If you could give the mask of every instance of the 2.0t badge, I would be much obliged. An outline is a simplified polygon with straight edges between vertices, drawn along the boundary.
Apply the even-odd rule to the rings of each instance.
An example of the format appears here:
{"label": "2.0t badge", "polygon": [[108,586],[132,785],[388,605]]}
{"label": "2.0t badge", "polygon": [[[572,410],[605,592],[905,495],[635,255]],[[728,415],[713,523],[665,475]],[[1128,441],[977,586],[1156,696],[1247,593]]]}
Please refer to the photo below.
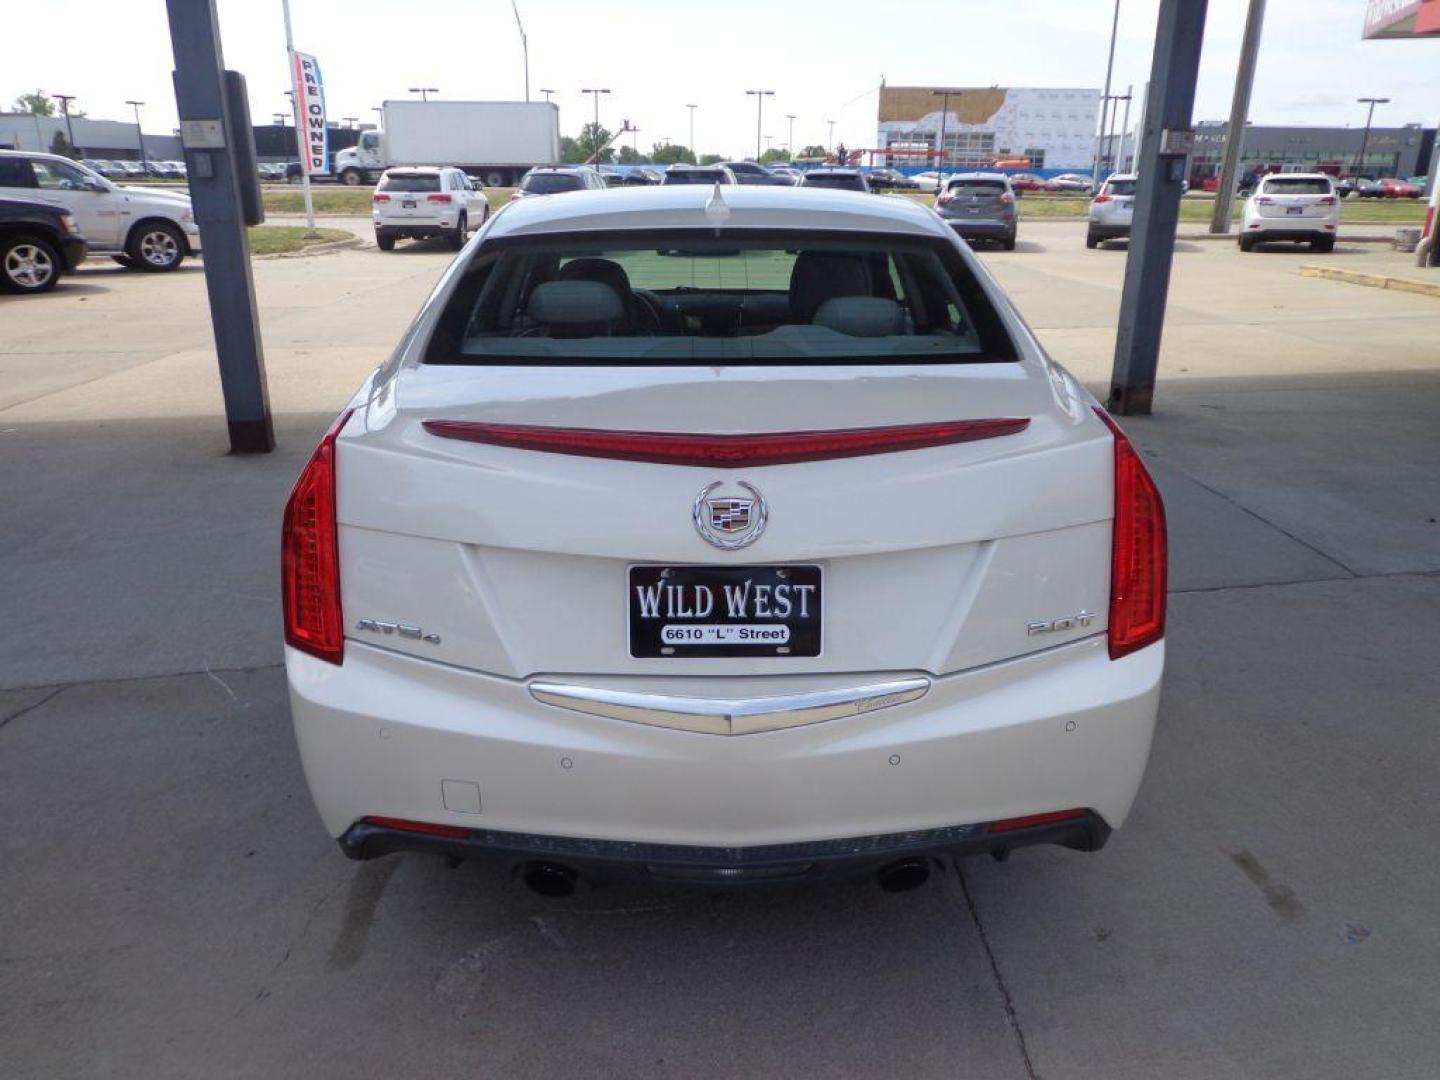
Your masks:
{"label": "2.0t badge", "polygon": [[750,494],[750,498],[737,495],[715,495],[716,490],[722,486],[722,482],[715,482],[706,486],[697,497],[693,505],[692,514],[696,529],[707,542],[720,549],[733,550],[745,547],[757,540],[763,532],[768,518],[768,505],[759,491],[749,483],[739,482],[738,486]]}

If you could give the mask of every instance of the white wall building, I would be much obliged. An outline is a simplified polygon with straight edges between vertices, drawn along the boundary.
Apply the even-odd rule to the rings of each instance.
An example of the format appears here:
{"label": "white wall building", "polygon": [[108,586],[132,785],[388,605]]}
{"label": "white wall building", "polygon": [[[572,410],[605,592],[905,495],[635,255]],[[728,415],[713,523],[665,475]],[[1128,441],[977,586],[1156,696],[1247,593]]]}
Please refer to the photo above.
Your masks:
{"label": "white wall building", "polygon": [[[982,167],[1002,159],[1029,158],[1034,169],[1089,170],[1092,162],[1102,94],[1099,89],[1053,88],[957,88],[950,88],[945,120],[945,162],[948,167]],[[875,159],[891,165],[921,165],[923,157],[893,151],[938,150],[944,97],[931,87],[882,87],[879,98],[876,148],[891,152]]]}

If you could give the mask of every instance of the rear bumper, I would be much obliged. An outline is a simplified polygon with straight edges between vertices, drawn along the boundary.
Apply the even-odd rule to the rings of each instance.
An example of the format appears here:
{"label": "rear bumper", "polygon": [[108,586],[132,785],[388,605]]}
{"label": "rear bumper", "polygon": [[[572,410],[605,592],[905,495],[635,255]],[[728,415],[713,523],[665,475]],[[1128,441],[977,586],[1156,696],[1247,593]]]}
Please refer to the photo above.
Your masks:
{"label": "rear bumper", "polygon": [[397,223],[375,223],[376,236],[387,236],[399,239],[422,239],[442,236],[454,230],[455,221],[432,221]]}
{"label": "rear bumper", "polygon": [[[1122,824],[1137,791],[1149,753],[1163,666],[1163,642],[1113,662],[1100,635],[1029,656],[934,680],[927,695],[914,701],[825,722],[737,736],[704,734],[573,712],[534,700],[525,682],[482,675],[349,641],[341,668],[287,648],[293,720],[307,780],[327,830],[354,854],[433,845],[430,838],[410,834],[396,838],[357,823],[370,816],[464,827],[461,847],[532,852],[535,843],[596,845],[601,858],[625,853],[606,844],[727,850],[830,843],[962,827],[971,830],[921,838],[928,847],[988,849],[989,838],[972,830],[989,821],[1087,807],[1107,828]],[[691,679],[695,692],[732,697],[753,680]]]}
{"label": "rear bumper", "polygon": [[1262,243],[1268,240],[1283,241],[1301,241],[1334,238],[1338,231],[1336,223],[1331,221],[1275,218],[1260,218],[1246,223],[1241,233]]}
{"label": "rear bumper", "polygon": [[948,217],[944,219],[961,238],[988,239],[999,240],[1015,236],[1017,229],[1016,223],[1012,221],[1008,222],[1001,219],[973,219],[957,217],[953,218]]}
{"label": "rear bumper", "polygon": [[1098,239],[1104,240],[1109,239],[1128,238],[1131,233],[1131,226],[1130,222],[1118,223],[1106,223],[1098,222],[1091,220],[1088,225],[1088,233]]}

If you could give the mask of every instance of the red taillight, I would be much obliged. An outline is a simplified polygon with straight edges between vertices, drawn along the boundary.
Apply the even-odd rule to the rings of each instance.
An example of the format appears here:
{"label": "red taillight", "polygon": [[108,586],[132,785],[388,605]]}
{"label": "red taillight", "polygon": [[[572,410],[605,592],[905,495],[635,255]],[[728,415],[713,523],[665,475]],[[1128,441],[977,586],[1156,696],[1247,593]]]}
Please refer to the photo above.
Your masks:
{"label": "red taillight", "polygon": [[372,197],[372,202],[389,202],[391,197],[388,194],[376,193]]}
{"label": "red taillight", "polygon": [[343,663],[343,622],[340,598],[335,496],[336,470],[335,440],[354,410],[346,410],[334,421],[295,484],[285,508],[282,531],[282,593],[286,643],[334,665]]}
{"label": "red taillight", "polygon": [[443,203],[447,204],[451,202],[451,196],[448,194],[430,194],[426,196],[426,202],[437,203]]}
{"label": "red taillight", "polygon": [[913,425],[828,431],[810,431],[749,435],[731,435],[622,431],[495,424],[426,419],[422,425],[427,432],[440,437],[527,450],[661,464],[735,468],[816,461],[912,450],[991,438],[1023,431],[1029,424],[1029,418],[994,418]]}
{"label": "red taillight", "polygon": [[1087,810],[1080,808],[1029,815],[995,821],[988,824],[986,831],[990,833],[1001,833],[1082,818],[1086,816]]}
{"label": "red taillight", "polygon": [[1112,196],[1105,194],[1100,194],[1094,197],[1093,202],[1097,204],[1108,202],[1112,199]]}
{"label": "red taillight", "polygon": [[999,202],[1006,205],[1014,203],[1014,196],[1007,192],[1002,194],[999,199]]}
{"label": "red taillight", "polygon": [[522,198],[525,193],[520,191],[516,191],[511,194],[508,201],[514,201]]}
{"label": "red taillight", "polygon": [[1256,205],[1274,205],[1274,199],[1266,196],[1259,196],[1255,198]]}
{"label": "red taillight", "polygon": [[1166,522],[1162,498],[1132,444],[1106,411],[1097,407],[1095,411],[1114,435],[1114,516],[1112,550],[1112,575],[1108,633],[1110,658],[1117,659],[1160,640],[1164,635],[1167,577]]}
{"label": "red taillight", "polygon": [[463,827],[377,816],[370,816],[363,819],[364,823],[395,830],[464,840],[470,831]]}
{"label": "red taillight", "polygon": [[947,194],[942,194],[936,198],[936,205],[946,205],[954,201],[954,196]]}
{"label": "red taillight", "polygon": [[1337,199],[1332,196],[1324,196],[1317,200],[1317,205],[1326,206],[1336,205]]}

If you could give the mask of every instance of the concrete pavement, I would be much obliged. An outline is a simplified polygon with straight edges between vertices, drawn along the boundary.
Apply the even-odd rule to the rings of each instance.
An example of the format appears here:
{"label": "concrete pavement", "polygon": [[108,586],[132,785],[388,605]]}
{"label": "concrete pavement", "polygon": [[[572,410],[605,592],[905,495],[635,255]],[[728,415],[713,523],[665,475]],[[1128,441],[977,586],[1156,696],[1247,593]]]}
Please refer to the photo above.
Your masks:
{"label": "concrete pavement", "polygon": [[[264,459],[227,457],[199,272],[147,278],[97,263],[48,298],[0,301],[0,547],[0,822],[0,1070],[6,1077],[435,1075],[1157,1077],[1432,1077],[1440,1051],[1432,1004],[1440,995],[1440,878],[1435,831],[1440,614],[1440,313],[1432,299],[1299,277],[1301,260],[1387,273],[1399,253],[1343,244],[1331,257],[1281,250],[1242,256],[1229,244],[1181,244],[1154,417],[1126,424],[1156,470],[1170,512],[1174,571],[1167,685],[1151,769],[1131,820],[1099,856],[1036,849],[1002,864],[968,859],[919,892],[887,897],[869,883],[718,896],[642,885],[587,889],[567,902],[544,901],[489,869],[406,856],[360,865],[345,862],[318,825],[303,786],[286,717],[275,582],[279,507],[324,423],[394,343],[450,254],[417,246],[388,256],[369,249],[255,264],[281,452]],[[1020,251],[984,256],[1052,353],[1104,394],[1124,252],[1083,250],[1083,225],[1023,223]]]}

